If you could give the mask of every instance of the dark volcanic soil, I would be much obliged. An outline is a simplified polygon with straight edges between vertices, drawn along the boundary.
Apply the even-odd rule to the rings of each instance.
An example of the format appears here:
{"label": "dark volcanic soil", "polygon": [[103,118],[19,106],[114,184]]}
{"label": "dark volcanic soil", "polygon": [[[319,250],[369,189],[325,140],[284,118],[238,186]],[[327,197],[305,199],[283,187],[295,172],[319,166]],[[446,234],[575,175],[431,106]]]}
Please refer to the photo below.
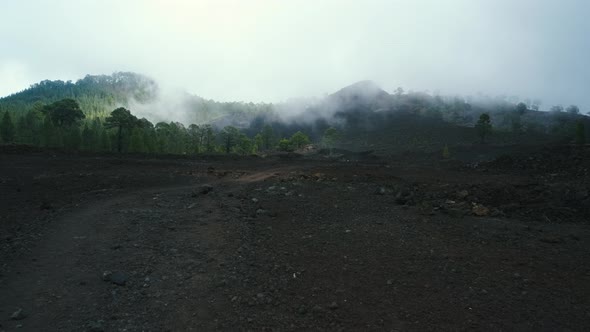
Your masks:
{"label": "dark volcanic soil", "polygon": [[539,169],[531,173],[504,161],[484,165],[420,164],[407,160],[354,162],[280,158],[149,158],[128,156],[65,154],[57,152],[6,150],[0,153],[0,331],[109,331],[308,330],[381,331],[467,330],[590,331],[590,229],[587,221],[588,171],[570,177]]}

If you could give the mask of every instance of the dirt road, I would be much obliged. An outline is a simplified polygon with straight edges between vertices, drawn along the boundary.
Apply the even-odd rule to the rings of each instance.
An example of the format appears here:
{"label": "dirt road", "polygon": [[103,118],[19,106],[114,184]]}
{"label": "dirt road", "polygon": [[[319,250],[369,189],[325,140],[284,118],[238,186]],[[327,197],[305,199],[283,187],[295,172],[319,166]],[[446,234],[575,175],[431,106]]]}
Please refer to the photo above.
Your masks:
{"label": "dirt road", "polygon": [[[425,195],[402,193],[410,182],[414,188],[455,187],[471,189],[473,182],[528,185],[529,178],[493,174],[485,175],[383,163],[354,164],[298,160],[221,160],[153,159],[39,154],[2,154],[1,163],[2,223],[0,285],[0,330],[46,331],[323,330],[546,330],[581,331],[590,329],[590,269],[588,265],[590,232],[587,224],[520,220],[507,216],[457,214],[458,208],[431,208]],[[460,205],[457,197],[448,197],[446,205]],[[21,316],[11,319],[22,308]]]}

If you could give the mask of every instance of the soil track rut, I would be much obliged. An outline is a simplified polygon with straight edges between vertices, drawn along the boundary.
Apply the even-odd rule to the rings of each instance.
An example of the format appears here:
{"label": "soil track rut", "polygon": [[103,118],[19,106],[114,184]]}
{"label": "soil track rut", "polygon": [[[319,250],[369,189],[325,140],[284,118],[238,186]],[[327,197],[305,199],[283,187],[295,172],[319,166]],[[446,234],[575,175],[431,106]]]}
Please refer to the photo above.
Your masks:
{"label": "soil track rut", "polygon": [[[21,307],[27,318],[20,321],[3,320],[3,327],[10,330],[19,327],[26,331],[103,329],[112,330],[129,328],[136,330],[172,329],[176,326],[200,328],[214,328],[215,318],[210,309],[220,302],[212,291],[218,264],[225,252],[221,220],[226,216],[215,200],[200,192],[197,185],[143,189],[136,192],[117,195],[106,200],[89,203],[63,216],[54,222],[52,229],[34,251],[21,260],[5,277],[0,290],[0,296],[3,300],[0,309],[4,317]],[[101,279],[105,271],[121,272],[127,280],[123,287]]]}

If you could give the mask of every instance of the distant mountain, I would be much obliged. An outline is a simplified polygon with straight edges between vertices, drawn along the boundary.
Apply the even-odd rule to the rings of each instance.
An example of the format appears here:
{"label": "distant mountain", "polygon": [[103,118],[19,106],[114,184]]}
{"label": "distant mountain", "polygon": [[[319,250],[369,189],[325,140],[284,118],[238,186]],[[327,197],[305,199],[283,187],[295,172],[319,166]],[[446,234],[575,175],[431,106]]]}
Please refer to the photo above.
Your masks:
{"label": "distant mountain", "polygon": [[75,81],[77,82],[56,80],[55,81],[45,80],[32,85],[28,88],[22,91],[0,99],[1,102],[23,102],[27,103],[64,98],[77,98],[85,96],[92,96],[96,95],[104,97],[111,96],[119,100],[125,100],[133,98],[139,101],[147,102],[156,97],[158,92],[158,85],[154,80],[146,76],[140,74],[129,72],[118,72],[111,75],[87,75],[82,79]]}
{"label": "distant mountain", "polygon": [[367,80],[358,82],[343,88],[327,97],[326,103],[336,111],[344,111],[352,109],[377,110],[381,108],[386,108],[390,106],[393,101],[392,96],[382,89],[375,83],[372,81]]}
{"label": "distant mountain", "polygon": [[158,85],[154,80],[139,74],[127,72],[119,72],[111,75],[89,75],[75,82],[56,80],[45,80],[35,84],[22,91],[0,99],[0,110],[5,110],[17,112],[29,110],[35,103],[48,104],[61,99],[70,98],[77,100],[80,104],[83,111],[88,114],[101,116],[112,110],[114,106],[127,105],[131,102],[148,103],[156,99],[158,95]]}
{"label": "distant mountain", "polygon": [[77,81],[45,80],[35,84],[24,90],[0,99],[0,111],[10,111],[18,114],[32,109],[35,104],[49,104],[61,99],[68,98],[77,100],[86,116],[104,118],[116,107],[123,107],[130,108],[131,112],[155,122],[162,121],[166,122],[175,121],[180,121],[186,125],[193,123],[201,123],[219,121],[222,125],[233,121],[224,121],[222,117],[229,116],[239,118],[242,126],[244,125],[244,114],[268,111],[268,104],[258,104],[238,102],[223,103],[205,99],[201,97],[187,93],[176,93],[172,95],[164,95],[155,80],[140,74],[128,72],[120,72],[110,75],[89,75]]}

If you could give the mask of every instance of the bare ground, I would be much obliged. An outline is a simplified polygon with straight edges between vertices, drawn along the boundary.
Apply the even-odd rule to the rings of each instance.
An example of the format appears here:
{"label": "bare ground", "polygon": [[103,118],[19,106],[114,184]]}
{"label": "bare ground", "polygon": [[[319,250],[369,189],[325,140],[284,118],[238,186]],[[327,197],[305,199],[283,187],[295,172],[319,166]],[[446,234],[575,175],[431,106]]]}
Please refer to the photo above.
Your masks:
{"label": "bare ground", "polygon": [[[0,331],[65,331],[341,330],[345,331],[504,330],[586,331],[590,329],[590,232],[583,207],[585,196],[574,202],[562,200],[561,188],[579,188],[588,182],[551,176],[547,181],[544,174],[413,163],[409,161],[345,162],[300,159],[258,158],[211,158],[207,159],[124,157],[105,155],[66,155],[56,152],[4,151],[0,156]],[[476,205],[487,207],[482,216],[474,215]],[[10,318],[20,308],[23,317]]]}

